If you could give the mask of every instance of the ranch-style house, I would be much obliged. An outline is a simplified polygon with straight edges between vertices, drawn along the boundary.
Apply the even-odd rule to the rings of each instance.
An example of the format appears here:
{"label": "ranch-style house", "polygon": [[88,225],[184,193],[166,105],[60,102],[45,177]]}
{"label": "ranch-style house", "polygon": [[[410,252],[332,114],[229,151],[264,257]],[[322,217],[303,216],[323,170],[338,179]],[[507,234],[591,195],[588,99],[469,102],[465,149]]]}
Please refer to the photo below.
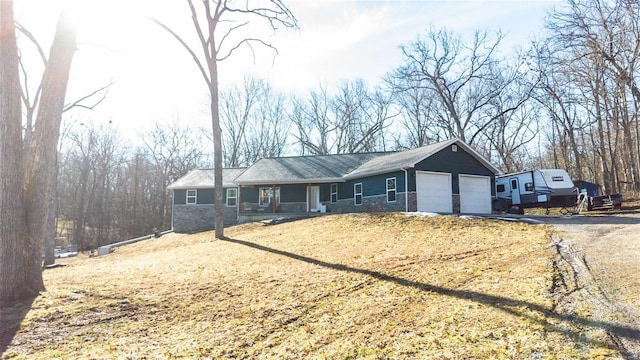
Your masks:
{"label": "ranch-style house", "polygon": [[[483,214],[491,213],[492,200],[495,195],[495,176],[502,172],[460,139],[453,139],[405,151],[269,158],[262,159],[247,168],[223,169],[224,207],[224,223],[231,224],[280,217],[299,217],[332,213],[373,212],[393,211]],[[213,229],[214,223],[214,178],[212,169],[198,169],[190,172],[169,186],[173,193],[173,205],[172,226],[175,232],[195,232]]]}

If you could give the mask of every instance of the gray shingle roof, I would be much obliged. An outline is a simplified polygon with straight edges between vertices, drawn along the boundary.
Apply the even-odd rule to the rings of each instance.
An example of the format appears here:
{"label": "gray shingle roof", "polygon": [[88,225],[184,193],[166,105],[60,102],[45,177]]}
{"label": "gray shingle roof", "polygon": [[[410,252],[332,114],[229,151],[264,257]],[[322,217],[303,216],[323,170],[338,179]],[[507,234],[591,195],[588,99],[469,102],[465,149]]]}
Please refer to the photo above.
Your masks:
{"label": "gray shingle roof", "polygon": [[[214,169],[196,169],[191,171],[168,186],[168,189],[177,190],[175,189],[214,188],[215,184],[214,177]],[[223,182],[223,187],[236,187],[234,182],[238,176],[244,172],[247,168],[226,168],[222,170]]]}
{"label": "gray shingle roof", "polygon": [[478,160],[480,162],[495,173],[500,173],[500,170],[488,162],[474,150],[459,139],[452,139],[450,140],[432,144],[409,150],[398,152],[388,154],[384,156],[374,158],[347,174],[345,174],[345,178],[348,179],[385,173],[391,171],[397,171],[403,169],[414,167],[416,164],[453,144],[456,144]]}
{"label": "gray shingle roof", "polygon": [[[261,159],[248,168],[230,169],[223,169],[223,187],[234,187],[238,185],[260,185],[306,183],[341,182],[350,179],[381,174],[386,172],[397,171],[414,167],[418,163],[451,145],[455,143],[495,173],[500,175],[500,171],[464,142],[458,139],[454,139],[409,150],[398,152],[388,152],[289,157],[271,158]],[[194,170],[170,185],[168,189],[214,188],[213,169],[206,170]]]}
{"label": "gray shingle roof", "polygon": [[241,175],[236,179],[236,183],[241,185],[250,184],[279,184],[309,182],[330,182],[343,181],[343,176],[370,160],[390,153],[361,153],[359,154],[348,154],[270,158],[261,159],[250,167]]}
{"label": "gray shingle roof", "polygon": [[344,176],[348,178],[352,178],[362,176],[367,176],[390,171],[395,171],[404,168],[411,168],[417,163],[432,155],[436,152],[440,150],[440,143],[437,143],[405,151],[397,152],[372,159],[366,163]]}

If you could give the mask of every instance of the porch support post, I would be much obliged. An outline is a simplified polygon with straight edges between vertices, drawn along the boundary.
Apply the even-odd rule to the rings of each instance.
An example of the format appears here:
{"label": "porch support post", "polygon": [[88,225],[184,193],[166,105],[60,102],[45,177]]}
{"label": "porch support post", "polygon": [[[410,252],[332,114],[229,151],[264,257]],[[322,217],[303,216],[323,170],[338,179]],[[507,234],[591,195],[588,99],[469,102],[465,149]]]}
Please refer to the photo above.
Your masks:
{"label": "porch support post", "polygon": [[239,214],[240,216],[242,203],[241,192],[242,186],[240,185],[238,185],[237,192],[237,221]]}
{"label": "porch support post", "polygon": [[308,184],[307,189],[307,213],[310,213],[311,207],[310,209],[311,199],[311,184]]}
{"label": "porch support post", "polygon": [[408,184],[408,172],[406,168],[402,168],[403,172],[404,170],[405,178],[405,212],[409,212],[408,197],[409,193]]}
{"label": "porch support post", "polygon": [[276,186],[274,183],[272,186],[272,213],[276,213],[277,209],[277,203],[276,205],[277,200],[276,193]]}

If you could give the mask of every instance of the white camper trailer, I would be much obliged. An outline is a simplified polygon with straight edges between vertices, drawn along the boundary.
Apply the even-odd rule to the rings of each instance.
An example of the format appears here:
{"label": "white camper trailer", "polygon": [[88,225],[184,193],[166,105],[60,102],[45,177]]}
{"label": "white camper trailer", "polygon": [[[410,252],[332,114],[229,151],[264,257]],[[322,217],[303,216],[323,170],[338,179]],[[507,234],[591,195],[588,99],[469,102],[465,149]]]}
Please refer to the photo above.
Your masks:
{"label": "white camper trailer", "polygon": [[518,212],[522,213],[524,208],[539,207],[551,208],[554,207],[574,207],[576,204],[578,192],[568,173],[562,169],[543,169],[503,175],[496,177],[496,194],[497,200],[495,203],[496,210],[504,211],[512,208],[516,208]]}

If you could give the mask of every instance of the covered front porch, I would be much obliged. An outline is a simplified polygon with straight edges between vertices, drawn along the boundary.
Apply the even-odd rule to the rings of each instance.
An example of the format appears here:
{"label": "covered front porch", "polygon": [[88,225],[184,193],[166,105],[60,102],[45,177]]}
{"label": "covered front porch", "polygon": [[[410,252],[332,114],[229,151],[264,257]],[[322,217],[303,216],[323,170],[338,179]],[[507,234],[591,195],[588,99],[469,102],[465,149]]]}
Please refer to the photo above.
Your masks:
{"label": "covered front porch", "polygon": [[295,216],[304,217],[313,214],[321,214],[330,211],[331,191],[336,185],[320,183],[310,183],[306,184],[282,184],[238,186],[238,221],[242,222],[276,218],[284,216],[288,217]]}

